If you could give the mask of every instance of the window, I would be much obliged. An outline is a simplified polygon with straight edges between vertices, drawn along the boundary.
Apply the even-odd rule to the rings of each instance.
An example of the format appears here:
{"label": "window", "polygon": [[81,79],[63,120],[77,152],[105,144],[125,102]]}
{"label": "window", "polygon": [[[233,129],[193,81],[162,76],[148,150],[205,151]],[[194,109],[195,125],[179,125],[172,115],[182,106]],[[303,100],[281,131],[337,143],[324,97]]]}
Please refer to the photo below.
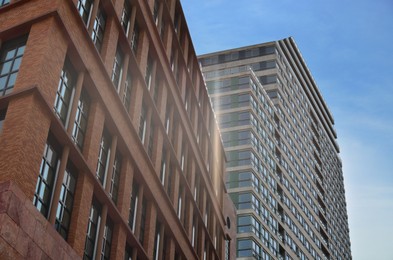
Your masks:
{"label": "window", "polygon": [[66,241],[67,239],[70,223],[72,210],[76,186],[76,174],[75,176],[76,171],[73,166],[69,164],[66,169],[64,175],[58,204],[56,213],[55,228]]}
{"label": "window", "polygon": [[5,119],[6,113],[6,109],[0,109],[0,134],[1,134],[3,123]]}
{"label": "window", "polygon": [[152,78],[153,62],[153,61],[149,56],[147,63],[146,69],[145,80],[148,90],[150,90]]}
{"label": "window", "polygon": [[164,186],[165,188],[165,181],[166,165],[167,165],[166,160],[166,151],[164,146],[162,149],[161,165],[160,176],[161,183],[163,187]]}
{"label": "window", "polygon": [[141,140],[142,143],[144,143],[145,139],[147,123],[147,109],[144,103],[143,102],[142,106],[140,118],[139,132],[139,136]]}
{"label": "window", "polygon": [[132,187],[132,191],[131,198],[129,214],[129,218],[128,222],[129,226],[134,233],[135,230],[135,225],[138,202],[138,199],[139,187],[138,183],[134,180]]}
{"label": "window", "polygon": [[95,46],[98,51],[100,51],[102,46],[104,35],[105,26],[106,20],[106,16],[104,12],[101,7],[98,10],[98,12],[94,22],[93,29],[91,37]]}
{"label": "window", "polygon": [[3,96],[11,92],[14,86],[25,49],[26,41],[27,37],[23,36],[14,40],[12,40],[3,44],[0,49],[0,96]]}
{"label": "window", "polygon": [[55,181],[58,169],[59,159],[59,155],[53,144],[51,137],[48,137],[48,140],[45,146],[44,152],[41,163],[40,171],[37,182],[34,196],[33,201],[34,206],[40,211],[43,216],[47,218],[49,213],[52,196],[53,188],[54,190]]}
{"label": "window", "polygon": [[10,3],[10,0],[0,0],[0,7],[6,5]]}
{"label": "window", "polygon": [[90,260],[95,259],[97,242],[98,229],[100,225],[101,217],[101,206],[93,197],[93,202],[90,211],[86,236],[85,246],[83,259]]}
{"label": "window", "polygon": [[93,0],[78,0],[78,4],[76,8],[78,9],[78,12],[86,26],[89,24],[89,23],[91,12],[93,9]]}
{"label": "window", "polygon": [[132,260],[133,250],[133,249],[130,245],[126,244],[125,253],[125,255],[124,260]]}
{"label": "window", "polygon": [[72,133],[72,138],[73,140],[81,150],[82,150],[87,128],[89,110],[90,106],[90,99],[88,95],[85,91],[82,90],[80,98],[78,102],[78,105],[75,118],[74,125]]}
{"label": "window", "polygon": [[122,162],[122,158],[119,152],[117,150],[116,153],[113,165],[113,170],[111,184],[110,191],[110,195],[115,204],[116,202],[117,204],[119,185],[120,181],[121,167]]}
{"label": "window", "polygon": [[181,185],[179,188],[178,201],[177,214],[179,219],[181,220],[182,216],[182,200],[183,192],[183,188]]}
{"label": "window", "polygon": [[118,45],[114,61],[112,70],[112,74],[111,78],[114,85],[117,91],[119,91],[119,88],[122,75],[123,60],[123,56],[124,56],[121,50]]}
{"label": "window", "polygon": [[131,94],[132,80],[131,73],[129,72],[126,79],[125,84],[123,96],[123,103],[128,113],[130,106],[131,98]]}
{"label": "window", "polygon": [[141,221],[140,225],[139,242],[143,245],[144,240],[146,219],[147,209],[147,201],[144,199],[143,198],[142,205]]}
{"label": "window", "polygon": [[137,23],[137,21],[135,21],[134,27],[131,39],[131,47],[133,51],[134,55],[135,54],[137,53],[139,37],[139,27]]}
{"label": "window", "polygon": [[195,249],[196,233],[196,215],[193,215],[192,226],[191,244],[193,248],[194,247]]}
{"label": "window", "polygon": [[121,22],[124,32],[125,32],[127,36],[128,34],[130,24],[131,12],[131,7],[128,1],[126,1],[128,0],[124,1],[124,4],[121,18]]}
{"label": "window", "polygon": [[153,14],[153,18],[156,25],[157,27],[158,23],[158,19],[159,9],[159,4],[158,0],[156,0],[154,1]]}
{"label": "window", "polygon": [[97,164],[96,175],[102,185],[105,186],[107,169],[109,161],[110,154],[111,138],[109,134],[106,129],[104,129],[101,140]]}
{"label": "window", "polygon": [[161,226],[160,222],[157,221],[156,224],[155,239],[153,251],[153,258],[154,260],[158,260],[159,258],[160,243],[161,235]]}
{"label": "window", "polygon": [[108,219],[104,229],[103,239],[102,241],[101,260],[108,260],[110,259],[111,245],[112,239],[113,225],[111,220],[109,219]]}
{"label": "window", "polygon": [[150,124],[150,129],[149,136],[148,147],[147,151],[150,158],[152,158],[153,153],[154,139],[154,135],[155,127],[154,122],[152,117]]}
{"label": "window", "polygon": [[76,80],[76,72],[67,59],[61,72],[60,79],[56,96],[54,107],[55,113],[59,119],[60,119],[64,126],[67,126],[69,112],[70,112],[73,93]]}

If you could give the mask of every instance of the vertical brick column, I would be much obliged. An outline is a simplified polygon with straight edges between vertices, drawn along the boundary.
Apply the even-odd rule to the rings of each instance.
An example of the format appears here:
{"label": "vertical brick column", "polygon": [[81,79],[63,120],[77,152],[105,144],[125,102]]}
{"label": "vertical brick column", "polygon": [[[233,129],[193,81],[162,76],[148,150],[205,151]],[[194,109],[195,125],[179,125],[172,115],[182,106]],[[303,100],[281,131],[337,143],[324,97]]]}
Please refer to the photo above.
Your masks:
{"label": "vertical brick column", "polygon": [[71,221],[68,242],[74,249],[79,256],[83,256],[85,244],[85,240],[88,221],[93,193],[94,188],[93,183],[93,178],[82,172],[78,177],[75,196],[74,200],[74,204]]}
{"label": "vertical brick column", "polygon": [[101,140],[103,129],[105,116],[104,111],[101,105],[97,102],[93,102],[91,105],[90,110],[87,129],[86,134],[84,147],[83,151],[84,159],[85,157],[90,168],[95,171],[96,170],[98,154],[99,150],[99,145]]}
{"label": "vertical brick column", "polygon": [[9,103],[6,118],[4,122],[2,132],[0,138],[0,182],[13,180],[28,198],[32,199],[35,191],[36,182],[40,167],[42,156],[47,138],[50,125],[50,119],[45,107],[40,104],[40,100],[33,94],[12,99]]}
{"label": "vertical brick column", "polygon": [[13,91],[22,90],[33,85],[37,85],[47,102],[53,106],[61,72],[63,67],[67,49],[67,41],[63,35],[54,17],[51,17],[32,25],[27,42],[26,47],[14,89]]}
{"label": "vertical brick column", "polygon": [[120,181],[119,194],[119,199],[117,205],[121,215],[126,222],[128,221],[130,204],[131,200],[131,191],[133,179],[133,173],[134,171],[133,166],[130,160],[126,160],[128,161],[124,161],[122,166],[121,173]]}
{"label": "vertical brick column", "polygon": [[124,259],[124,255],[125,249],[127,236],[125,228],[124,230],[120,225],[117,225],[115,224],[113,235],[112,245],[111,254],[111,259]]}
{"label": "vertical brick column", "polygon": [[153,203],[149,203],[147,211],[146,221],[145,236],[144,247],[149,257],[153,257],[153,252],[155,239],[156,223],[157,216],[156,207]]}
{"label": "vertical brick column", "polygon": [[108,74],[111,76],[112,72],[113,64],[117,48],[117,41],[119,34],[119,29],[117,26],[115,19],[117,19],[117,17],[109,16],[108,17],[105,28],[105,35],[102,48],[101,51],[101,56]]}

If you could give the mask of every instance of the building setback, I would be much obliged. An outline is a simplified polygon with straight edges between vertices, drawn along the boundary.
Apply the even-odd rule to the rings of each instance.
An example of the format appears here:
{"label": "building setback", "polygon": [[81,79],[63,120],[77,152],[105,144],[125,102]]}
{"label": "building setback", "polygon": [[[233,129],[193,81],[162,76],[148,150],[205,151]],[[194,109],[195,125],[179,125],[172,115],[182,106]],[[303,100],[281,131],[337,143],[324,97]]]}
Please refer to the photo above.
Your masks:
{"label": "building setback", "polygon": [[237,257],[241,259],[251,257],[257,259],[351,259],[349,232],[341,161],[334,127],[334,120],[293,39],[288,38],[283,40],[202,55],[199,59],[220,129],[227,157],[227,177],[226,184],[231,197],[237,209]]}
{"label": "building setback", "polygon": [[225,189],[224,177],[225,155],[215,119],[179,0],[0,0],[0,259],[226,259],[235,253],[235,243],[230,241],[231,235],[236,234],[234,206]]}

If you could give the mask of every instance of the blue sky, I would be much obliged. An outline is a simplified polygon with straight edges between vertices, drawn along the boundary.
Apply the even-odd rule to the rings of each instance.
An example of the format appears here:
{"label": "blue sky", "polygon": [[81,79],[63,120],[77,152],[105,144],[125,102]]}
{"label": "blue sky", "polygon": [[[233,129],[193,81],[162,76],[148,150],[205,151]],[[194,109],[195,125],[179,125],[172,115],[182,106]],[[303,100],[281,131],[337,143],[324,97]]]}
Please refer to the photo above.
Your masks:
{"label": "blue sky", "polygon": [[333,0],[327,1],[281,0],[181,0],[196,52],[201,54],[276,40],[293,36],[335,119],[338,136],[344,168],[344,177],[348,210],[353,260],[393,260],[393,98],[393,0]]}

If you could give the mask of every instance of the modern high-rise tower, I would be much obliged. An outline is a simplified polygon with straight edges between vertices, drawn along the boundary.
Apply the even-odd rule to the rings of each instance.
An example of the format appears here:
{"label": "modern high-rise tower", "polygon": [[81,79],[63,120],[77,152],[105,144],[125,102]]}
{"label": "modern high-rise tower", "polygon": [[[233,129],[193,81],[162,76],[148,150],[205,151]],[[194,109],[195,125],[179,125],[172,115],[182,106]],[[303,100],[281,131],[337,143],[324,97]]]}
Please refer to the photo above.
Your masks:
{"label": "modern high-rise tower", "polygon": [[234,250],[235,243],[230,241],[235,229],[235,208],[225,189],[224,176],[225,156],[218,129],[182,9],[179,0],[0,0],[0,259],[152,259],[156,260],[201,259],[226,259]]}
{"label": "modern high-rise tower", "polygon": [[349,232],[342,169],[333,117],[324,100],[293,39],[288,38],[283,40],[202,55],[199,59],[219,125],[227,157],[227,177],[226,184],[231,197],[237,208],[237,258],[274,259],[351,259]]}

